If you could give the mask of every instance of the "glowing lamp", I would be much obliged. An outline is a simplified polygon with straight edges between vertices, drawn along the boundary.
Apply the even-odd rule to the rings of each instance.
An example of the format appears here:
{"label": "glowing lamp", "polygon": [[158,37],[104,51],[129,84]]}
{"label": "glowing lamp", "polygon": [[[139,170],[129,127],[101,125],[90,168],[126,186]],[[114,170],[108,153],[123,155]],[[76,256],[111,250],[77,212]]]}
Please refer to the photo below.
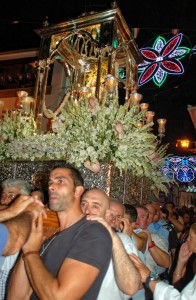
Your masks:
{"label": "glowing lamp", "polygon": [[143,122],[139,122],[136,124],[136,128],[137,127],[139,128],[143,126]]}
{"label": "glowing lamp", "polygon": [[134,92],[130,94],[130,99],[129,97],[130,103],[131,108],[133,106],[138,106],[138,110],[139,108],[139,103],[143,97],[142,95],[136,92]]}
{"label": "glowing lamp", "polygon": [[140,105],[140,109],[143,111],[148,109],[149,105],[148,103],[141,103]]}
{"label": "glowing lamp", "polygon": [[180,144],[182,148],[186,148],[186,150],[189,146],[190,142],[188,139],[181,139],[183,140],[179,140],[176,142],[180,143]]}
{"label": "glowing lamp", "polygon": [[118,81],[116,77],[115,79],[115,77],[111,75],[107,75],[105,79],[105,88],[108,94],[112,97],[118,85]]}
{"label": "glowing lamp", "polygon": [[26,96],[28,97],[22,97],[21,101],[22,107],[22,109],[25,115],[29,115],[31,110],[33,110],[34,100],[34,98],[30,97]]}
{"label": "glowing lamp", "polygon": [[17,106],[20,110],[22,107],[22,101],[21,101],[23,97],[27,97],[28,96],[28,92],[24,91],[17,91],[18,100],[17,105]]}
{"label": "glowing lamp", "polygon": [[17,91],[17,95],[19,98],[26,97],[28,96],[28,92],[24,91]]}
{"label": "glowing lamp", "polygon": [[167,121],[166,119],[157,119],[158,126],[158,130],[159,134],[164,134],[165,132],[165,125]]}
{"label": "glowing lamp", "polygon": [[147,111],[145,115],[146,117],[146,122],[147,124],[153,122],[153,118],[155,114],[153,111]]}

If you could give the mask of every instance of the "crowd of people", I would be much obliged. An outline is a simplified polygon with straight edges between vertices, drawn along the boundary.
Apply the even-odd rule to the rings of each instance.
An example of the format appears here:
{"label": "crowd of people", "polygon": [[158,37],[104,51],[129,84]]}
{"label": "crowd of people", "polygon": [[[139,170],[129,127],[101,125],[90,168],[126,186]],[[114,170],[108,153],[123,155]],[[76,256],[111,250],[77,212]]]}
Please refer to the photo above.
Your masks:
{"label": "crowd of people", "polygon": [[[180,300],[196,300],[196,228],[195,211],[186,207],[176,208],[173,202],[167,202],[161,207],[159,201],[154,200],[145,205],[137,205],[125,204],[119,199],[109,197],[103,190],[96,188],[85,190],[84,181],[79,171],[72,167],[57,167],[50,171],[48,186],[48,200],[42,190],[32,190],[28,182],[21,179],[6,179],[2,184],[0,211],[0,300],[24,300],[28,299],[53,300],[74,300],[78,299],[89,300],[119,300],[123,299],[144,300]],[[46,233],[44,226],[51,215],[56,217],[55,230]]]}

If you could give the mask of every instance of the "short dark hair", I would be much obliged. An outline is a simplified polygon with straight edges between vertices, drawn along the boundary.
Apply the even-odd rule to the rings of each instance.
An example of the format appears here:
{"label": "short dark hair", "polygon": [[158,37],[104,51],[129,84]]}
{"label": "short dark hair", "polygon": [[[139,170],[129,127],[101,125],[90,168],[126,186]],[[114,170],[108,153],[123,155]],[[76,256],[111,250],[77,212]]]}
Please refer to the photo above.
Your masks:
{"label": "short dark hair", "polygon": [[68,165],[66,166],[58,166],[54,167],[51,171],[52,171],[59,168],[66,169],[68,169],[70,172],[71,177],[74,183],[75,187],[80,186],[84,186],[84,180],[79,170],[73,167],[73,166]]}
{"label": "short dark hair", "polygon": [[167,208],[165,207],[163,207],[159,210],[163,213],[166,214],[166,218],[168,218],[169,214],[169,212]]}
{"label": "short dark hair", "polygon": [[125,213],[129,215],[131,219],[131,222],[136,222],[137,218],[137,212],[136,208],[132,205],[128,204],[125,203],[124,205],[125,209]]}
{"label": "short dark hair", "polygon": [[165,207],[167,204],[171,204],[173,207],[174,209],[175,205],[174,202],[170,201],[168,201],[165,203]]}

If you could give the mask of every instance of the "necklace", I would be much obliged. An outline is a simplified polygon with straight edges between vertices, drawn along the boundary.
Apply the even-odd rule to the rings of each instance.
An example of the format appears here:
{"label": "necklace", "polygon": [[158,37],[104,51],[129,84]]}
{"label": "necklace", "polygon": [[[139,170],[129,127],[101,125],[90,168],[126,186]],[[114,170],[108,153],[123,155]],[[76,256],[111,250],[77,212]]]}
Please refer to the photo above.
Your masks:
{"label": "necklace", "polygon": [[[57,229],[54,233],[52,237],[51,237],[46,241],[44,242],[42,246],[42,249],[40,253],[40,256],[42,256],[46,250],[57,236],[60,232],[59,231],[60,227],[58,228]],[[45,244],[47,242],[46,246]]]}
{"label": "necklace", "polygon": [[[50,245],[58,235],[58,234],[62,232],[63,230],[61,231],[60,232],[60,227],[54,232],[53,236],[43,243],[42,248],[40,254],[40,256],[42,256]],[[83,212],[79,217],[77,221],[75,223],[75,221],[70,224],[69,225],[68,227],[64,229],[65,230],[69,228],[73,225],[80,221],[83,218],[81,217],[85,217],[84,216]]]}

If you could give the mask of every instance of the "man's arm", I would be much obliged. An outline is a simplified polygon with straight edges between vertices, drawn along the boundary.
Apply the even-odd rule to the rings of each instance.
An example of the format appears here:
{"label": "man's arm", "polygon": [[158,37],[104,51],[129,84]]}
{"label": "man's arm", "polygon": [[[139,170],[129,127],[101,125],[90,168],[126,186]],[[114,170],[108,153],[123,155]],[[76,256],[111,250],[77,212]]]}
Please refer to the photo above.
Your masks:
{"label": "man's arm", "polygon": [[178,281],[182,279],[185,273],[186,269],[186,267],[188,260],[192,254],[192,253],[189,249],[187,241],[181,246],[179,253],[177,264],[175,269],[173,273],[172,284],[175,285]]}
{"label": "man's arm", "polygon": [[114,233],[114,235],[112,239],[113,243],[112,255],[115,274],[116,281],[120,289],[126,294],[132,295],[136,293],[140,287],[141,285],[141,280],[140,275],[138,271],[132,262],[127,254],[123,245],[116,233]]}
{"label": "man's arm", "polygon": [[157,265],[161,266],[159,267],[169,268],[171,264],[171,259],[169,253],[168,253],[157,246],[155,245],[154,247],[149,249],[149,251],[150,253]]}
{"label": "man's arm", "polygon": [[25,195],[21,195],[17,197],[11,205],[7,206],[5,206],[1,207],[0,212],[0,222],[3,222],[15,217],[27,208],[27,206],[34,202],[35,201],[32,197]]}
{"label": "man's arm", "polygon": [[15,253],[20,250],[27,240],[29,235],[31,231],[31,227],[33,220],[37,218],[39,214],[43,212],[43,206],[40,201],[40,204],[38,204],[34,201],[35,202],[31,202],[31,204],[27,206],[26,210],[14,218],[10,219],[10,220],[3,223],[7,228],[8,232],[8,240],[2,254],[3,256],[11,255]]}
{"label": "man's arm", "polygon": [[173,210],[169,209],[169,211],[168,220],[174,225],[175,229],[177,232],[181,232],[184,228],[184,226],[180,221],[173,217]]}
{"label": "man's arm", "polygon": [[94,216],[87,216],[87,219],[92,220],[96,220],[104,225],[111,235],[113,247],[112,250],[112,255],[113,263],[115,274],[115,278],[119,288],[120,288],[123,293],[130,295],[132,295],[137,292],[140,287],[141,283],[141,280],[140,275],[137,269],[133,264],[125,250],[125,249],[120,239],[107,222],[102,218]]}
{"label": "man's arm", "polygon": [[136,246],[138,250],[143,252],[144,254],[146,250],[147,242],[148,238],[146,233],[145,232],[141,232],[137,234],[133,231],[133,236],[135,240]]}
{"label": "man's arm", "polygon": [[[156,245],[152,240],[151,233],[147,230],[145,230],[148,236],[148,249],[150,253],[157,265],[158,265],[161,267],[167,268],[170,267],[171,263],[171,258],[169,253],[165,251],[160,248],[160,245]],[[160,243],[164,244],[164,242],[163,238],[159,237],[159,239]]]}
{"label": "man's arm", "polygon": [[[64,261],[57,278],[47,271],[38,255],[30,255],[25,258],[25,266],[31,286],[32,286],[34,291],[37,295],[39,299],[55,300],[59,300],[70,299],[68,300],[80,299],[89,289],[99,274],[99,270],[97,268],[85,263],[71,259],[66,258]],[[7,299],[16,299],[15,296],[12,298]]]}
{"label": "man's arm", "polygon": [[4,223],[8,230],[8,240],[2,254],[4,256],[11,255],[15,253],[22,248],[22,247],[26,241],[29,235],[31,230],[31,226],[33,218],[33,214],[25,212],[27,213],[22,213],[18,216]]}
{"label": "man's arm", "polygon": [[0,204],[0,210],[3,210],[7,208],[7,205]]}
{"label": "man's arm", "polygon": [[146,250],[147,243],[148,237],[146,233],[145,232],[135,233],[130,223],[126,218],[122,218],[121,221],[123,225],[123,230],[121,231],[129,236],[133,236],[133,237],[135,241],[136,248],[144,253]]}
{"label": "man's arm", "polygon": [[[41,259],[38,252],[36,253],[26,254],[30,251],[38,251],[41,244],[43,232],[43,227],[40,217],[38,220],[38,224],[33,224],[30,237],[23,248],[24,258],[24,263],[21,258],[20,261],[17,265],[11,278],[11,279],[8,291],[8,300],[27,300],[31,291],[30,285],[40,300],[61,300],[68,299],[70,300],[81,299],[84,294],[88,291],[93,283],[96,279],[100,271],[97,267],[71,258],[65,258],[57,277],[48,272]],[[27,275],[25,278],[25,270]]]}
{"label": "man's arm", "polygon": [[[173,300],[173,299],[177,300],[181,300],[181,293],[176,289],[172,286],[168,284],[165,282],[160,281],[160,278],[156,280],[150,281],[149,286],[150,289],[153,294],[153,299],[156,300]],[[149,276],[150,272],[150,271],[136,255],[132,254],[131,253],[130,257],[135,265],[138,269],[140,273],[142,280],[143,283],[145,283],[148,276]],[[185,296],[185,294],[184,293],[185,298],[182,299],[188,299],[192,300],[196,298],[195,297],[193,290],[191,292],[190,290],[190,295]],[[194,285],[193,288],[194,289]]]}
{"label": "man's arm", "polygon": [[21,257],[15,268],[9,284],[8,295],[8,300],[17,300],[21,299],[25,300],[29,299],[32,292],[31,286],[37,295],[39,299],[48,300],[59,300],[70,299],[68,300],[80,299],[88,290],[91,286],[95,280],[99,273],[98,269],[88,264],[71,259],[65,259],[57,278],[55,278],[52,274],[48,272],[38,254],[33,254],[25,257],[23,262]]}

